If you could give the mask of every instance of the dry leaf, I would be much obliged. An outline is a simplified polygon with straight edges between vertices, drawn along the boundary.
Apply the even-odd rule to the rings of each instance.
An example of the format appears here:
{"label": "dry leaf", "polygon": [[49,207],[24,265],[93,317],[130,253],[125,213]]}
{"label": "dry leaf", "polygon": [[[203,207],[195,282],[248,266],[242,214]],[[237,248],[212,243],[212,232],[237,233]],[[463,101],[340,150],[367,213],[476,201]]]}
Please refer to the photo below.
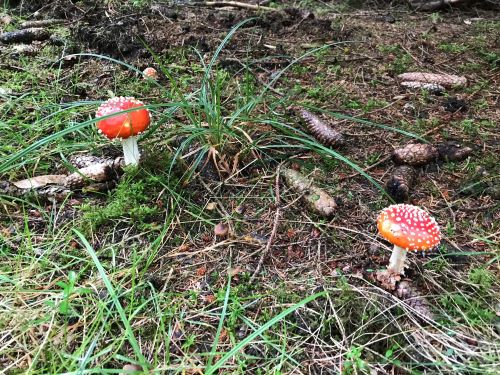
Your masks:
{"label": "dry leaf", "polygon": [[38,176],[31,178],[26,179],[11,183],[15,186],[20,189],[33,189],[41,187],[48,185],[64,185],[65,180],[67,175],[41,175],[43,176]]}

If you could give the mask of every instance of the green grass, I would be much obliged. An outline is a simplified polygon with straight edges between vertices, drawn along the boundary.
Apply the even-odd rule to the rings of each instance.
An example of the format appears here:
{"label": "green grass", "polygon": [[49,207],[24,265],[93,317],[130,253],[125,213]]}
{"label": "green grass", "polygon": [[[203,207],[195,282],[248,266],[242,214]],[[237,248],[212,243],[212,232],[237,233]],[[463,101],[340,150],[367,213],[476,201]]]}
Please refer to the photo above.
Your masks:
{"label": "green grass", "polygon": [[[253,31],[242,22],[222,37],[218,48],[207,56],[188,48],[173,48],[163,55],[151,51],[153,64],[163,74],[160,82],[142,80],[141,70],[132,63],[98,54],[77,54],[79,62],[69,69],[42,65],[42,60],[22,58],[15,62],[22,70],[0,69],[1,84],[16,93],[0,101],[0,179],[13,180],[48,173],[64,173],[73,154],[115,155],[120,149],[96,133],[94,114],[97,105],[111,93],[144,98],[153,116],[152,129],[140,138],[143,160],[139,168],[127,168],[115,188],[103,194],[75,193],[61,202],[45,202],[29,196],[16,198],[0,194],[0,342],[0,368],[9,373],[119,373],[124,364],[137,364],[156,373],[202,373],[267,374],[335,372],[341,374],[401,371],[412,373],[495,373],[499,333],[495,331],[498,257],[496,220],[491,198],[483,193],[498,177],[494,169],[499,163],[491,144],[496,123],[491,96],[491,60],[482,54],[488,47],[483,44],[463,52],[460,44],[436,33],[437,61],[444,61],[448,53],[463,53],[482,69],[473,70],[475,86],[465,89],[473,98],[472,111],[448,120],[437,108],[440,99],[426,93],[407,94],[409,100],[430,113],[429,119],[414,119],[392,101],[397,90],[381,75],[399,73],[413,67],[412,47],[379,22],[362,24],[376,32],[392,33],[394,39],[349,43],[349,56],[380,54],[386,57],[354,64],[330,63],[347,57],[343,44],[293,49],[289,65],[270,72],[244,60],[238,74],[217,65],[239,36]],[[362,170],[383,158],[393,147],[413,139],[431,142],[451,138],[477,146],[476,155],[465,161],[423,168],[412,199],[435,214],[445,236],[439,253],[423,259],[410,253],[408,274],[418,294],[427,299],[435,319],[422,322],[409,303],[395,297],[371,278],[372,272],[385,266],[389,250],[376,234],[376,211],[390,203],[382,189],[391,162],[366,172]],[[271,233],[276,212],[275,167],[282,163],[294,164],[340,202],[334,217],[326,219],[306,210],[296,192],[280,183],[281,214],[273,244],[258,277],[249,282]],[[348,144],[339,150],[325,147],[307,133],[289,109],[298,104],[330,120],[348,136]],[[220,181],[204,180],[203,173],[207,155],[219,165]],[[228,239],[214,238],[213,226],[220,222],[229,222],[232,232]],[[447,120],[449,126],[434,135],[421,137]],[[42,52],[47,58],[62,51],[50,47]],[[94,79],[106,71],[112,72],[98,85]],[[464,195],[467,186],[478,187],[473,195]],[[340,31],[344,21],[335,19]],[[358,171],[356,178],[342,178]]]}

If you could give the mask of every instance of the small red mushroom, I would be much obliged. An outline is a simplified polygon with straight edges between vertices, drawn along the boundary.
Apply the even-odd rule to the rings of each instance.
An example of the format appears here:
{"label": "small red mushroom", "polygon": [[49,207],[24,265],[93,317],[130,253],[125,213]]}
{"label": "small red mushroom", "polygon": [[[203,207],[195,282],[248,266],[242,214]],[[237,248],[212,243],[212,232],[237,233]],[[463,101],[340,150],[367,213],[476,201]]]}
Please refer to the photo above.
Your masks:
{"label": "small red mushroom", "polygon": [[151,67],[148,67],[143,70],[144,79],[151,79],[156,80],[158,79],[158,75],[157,70]]}
{"label": "small red mushroom", "polygon": [[429,215],[426,211],[418,207],[406,204],[397,204],[385,208],[380,214],[377,221],[377,225],[379,232],[383,237],[394,245],[394,247],[387,270],[389,274],[398,275],[404,274],[404,263],[407,251],[421,251],[431,249],[438,245],[441,239],[440,229],[434,218]]}
{"label": "small red mushroom", "polygon": [[98,121],[97,125],[99,132],[105,135],[110,140],[117,138],[121,140],[123,148],[125,165],[137,165],[140,157],[136,135],[140,134],[150,125],[150,117],[149,110],[144,107],[144,103],[132,97],[116,97],[106,100],[98,109],[96,113],[97,118],[110,115],[114,113],[138,107],[143,107],[143,108],[114,116]]}

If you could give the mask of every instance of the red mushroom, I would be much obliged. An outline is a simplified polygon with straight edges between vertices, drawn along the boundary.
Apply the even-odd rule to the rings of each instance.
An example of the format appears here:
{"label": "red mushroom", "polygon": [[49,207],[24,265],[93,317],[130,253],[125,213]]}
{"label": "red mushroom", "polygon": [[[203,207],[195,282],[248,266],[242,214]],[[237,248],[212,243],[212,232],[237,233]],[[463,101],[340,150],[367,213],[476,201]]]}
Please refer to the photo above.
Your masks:
{"label": "red mushroom", "polygon": [[151,67],[146,67],[143,72],[144,78],[145,79],[151,79],[156,80],[158,79],[158,75],[157,70]]}
{"label": "red mushroom", "polygon": [[421,251],[430,249],[438,245],[441,239],[440,229],[434,218],[433,218],[424,210],[418,207],[406,204],[397,204],[385,208],[380,214],[377,221],[377,225],[379,232],[383,237],[394,245],[394,247],[387,270],[389,274],[398,275],[404,274],[404,263],[407,251]]}
{"label": "red mushroom", "polygon": [[[140,134],[150,125],[150,114],[147,108],[140,109],[120,114],[98,121],[97,125],[99,132],[105,135],[109,139],[113,139],[117,138],[121,140],[123,148],[125,165],[133,164],[134,165],[138,164],[140,155],[137,143],[136,135]],[[96,113],[96,117],[103,117],[118,112],[138,107],[145,107],[142,102],[132,97],[116,97],[108,100],[99,107]]]}

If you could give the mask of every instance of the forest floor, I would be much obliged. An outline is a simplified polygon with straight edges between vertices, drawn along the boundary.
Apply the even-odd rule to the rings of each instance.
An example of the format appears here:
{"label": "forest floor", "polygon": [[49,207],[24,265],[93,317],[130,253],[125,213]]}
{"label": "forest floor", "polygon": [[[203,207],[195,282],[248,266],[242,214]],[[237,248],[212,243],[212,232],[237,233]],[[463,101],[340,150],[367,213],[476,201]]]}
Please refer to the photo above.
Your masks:
{"label": "forest floor", "polygon": [[[275,1],[266,9],[206,6],[196,2],[86,1],[29,1],[0,9],[0,32],[15,31],[26,20],[62,19],[47,28],[53,37],[24,46],[0,42],[0,373],[61,374],[120,373],[124,365],[137,364],[141,372],[183,374],[341,374],[497,373],[500,350],[499,222],[500,24],[497,11],[485,8],[455,9],[432,13],[413,12],[403,6],[366,5],[357,9],[338,1]],[[373,274],[386,267],[392,247],[377,234],[376,219],[381,209],[393,203],[382,190],[393,169],[392,150],[416,140],[437,144],[452,141],[474,150],[465,160],[432,162],[420,168],[407,202],[424,208],[435,217],[444,236],[438,248],[424,255],[410,253],[405,284],[412,291],[403,296],[380,285]],[[139,167],[129,167],[113,182],[97,189],[34,191],[16,195],[6,188],[13,182],[35,176],[72,173],[76,156],[120,157],[122,147],[98,134],[94,118],[99,103],[113,96],[134,96],[148,105],[153,125],[138,139],[143,155]],[[281,169],[294,168],[335,198],[335,213],[327,218],[304,204],[303,195],[278,176]],[[439,93],[401,88],[397,75],[411,70],[465,76],[468,84]],[[303,107],[344,134],[345,144],[338,148],[324,147],[308,132],[295,109]],[[159,71],[159,80],[144,80],[141,71],[150,65]],[[222,222],[230,229],[226,236],[214,236],[214,226]]]}

